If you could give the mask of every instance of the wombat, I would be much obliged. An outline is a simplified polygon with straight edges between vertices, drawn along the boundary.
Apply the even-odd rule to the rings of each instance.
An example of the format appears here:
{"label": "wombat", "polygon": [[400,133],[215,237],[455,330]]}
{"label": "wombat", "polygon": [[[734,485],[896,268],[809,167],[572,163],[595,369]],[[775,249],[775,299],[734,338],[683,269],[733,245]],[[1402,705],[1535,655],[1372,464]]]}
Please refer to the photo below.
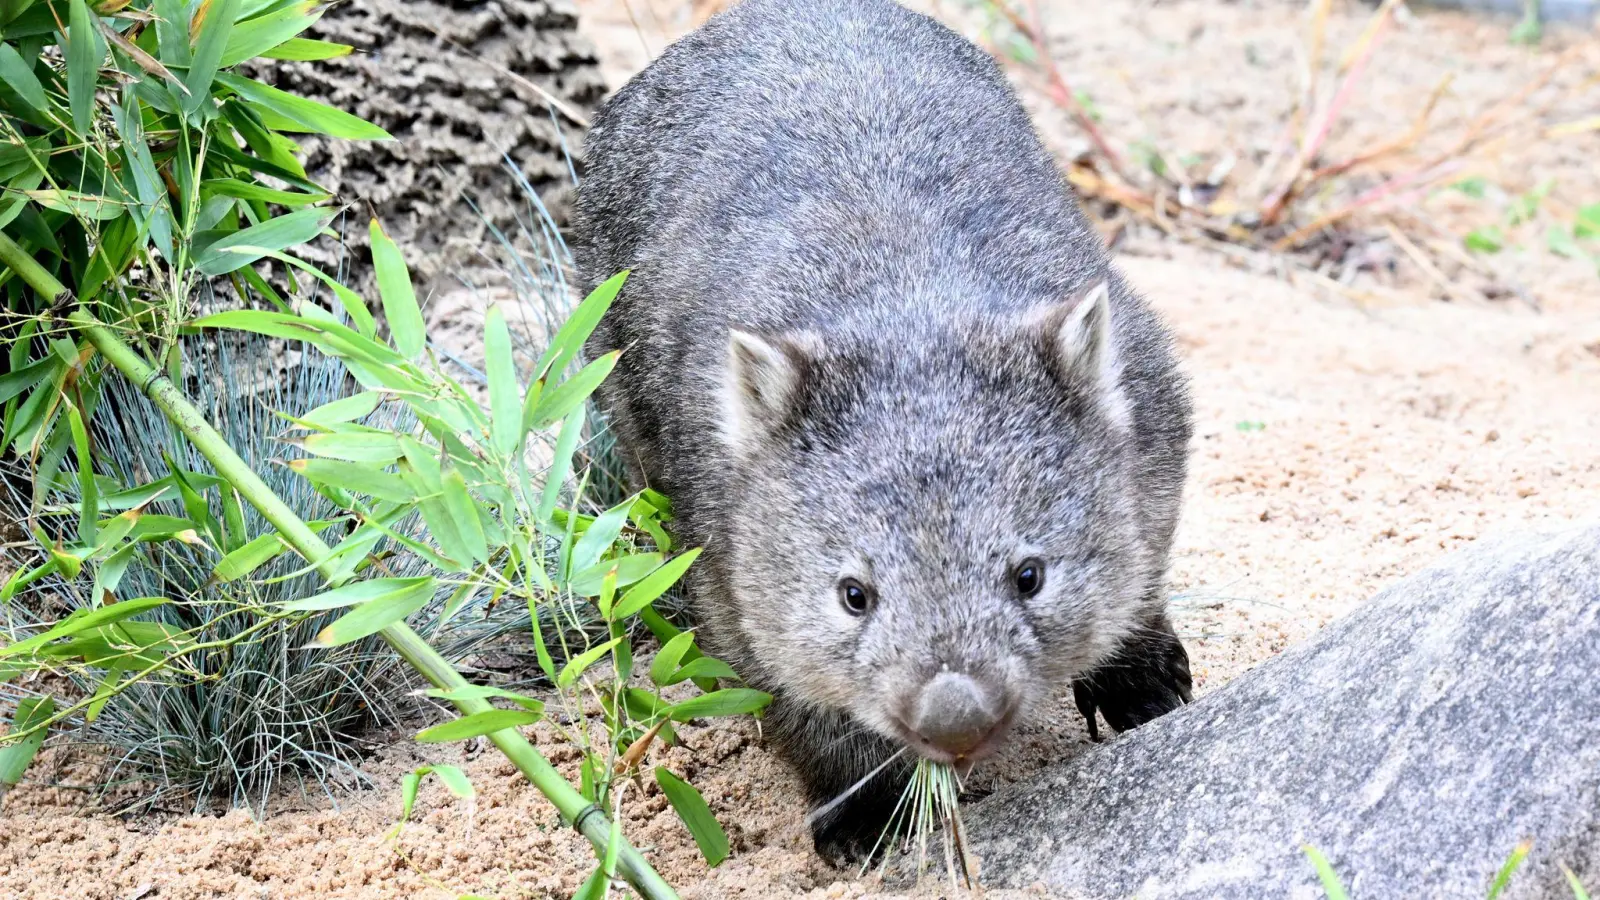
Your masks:
{"label": "wombat", "polygon": [[1097,708],[1118,732],[1165,713],[1191,697],[1188,659],[1166,616],[1163,583],[1184,480],[1191,412],[1168,333],[1119,275],[994,60],[957,34],[888,0],[745,0],[673,45],[602,107],[587,138],[573,246],[585,289],[626,268],[632,274],[590,341],[589,354],[624,351],[598,397],[636,478],[673,498],[679,537],[706,552],[690,571],[689,594],[707,647],[775,698],[765,728],[809,788],[817,849],[832,857],[857,855],[880,834],[916,754],[966,767],[1003,745],[1010,729],[1070,683],[1092,729]]}

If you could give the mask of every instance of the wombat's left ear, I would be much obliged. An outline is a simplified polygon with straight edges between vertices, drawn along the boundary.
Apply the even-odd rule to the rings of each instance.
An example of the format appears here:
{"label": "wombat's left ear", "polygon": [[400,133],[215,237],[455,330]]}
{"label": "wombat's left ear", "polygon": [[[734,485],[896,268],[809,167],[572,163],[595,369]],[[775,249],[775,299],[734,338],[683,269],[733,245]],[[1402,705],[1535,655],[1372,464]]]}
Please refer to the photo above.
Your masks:
{"label": "wombat's left ear", "polygon": [[1113,352],[1111,345],[1111,316],[1108,281],[1100,280],[1081,291],[1073,298],[1051,310],[1044,318],[1043,333],[1046,354],[1057,375],[1070,389],[1093,392],[1098,388],[1108,388],[1114,383]]}
{"label": "wombat's left ear", "polygon": [[724,438],[733,450],[742,454],[756,448],[787,421],[796,407],[810,361],[809,344],[814,342],[802,337],[781,336],[768,338],[737,328],[729,328],[728,352],[722,392]]}

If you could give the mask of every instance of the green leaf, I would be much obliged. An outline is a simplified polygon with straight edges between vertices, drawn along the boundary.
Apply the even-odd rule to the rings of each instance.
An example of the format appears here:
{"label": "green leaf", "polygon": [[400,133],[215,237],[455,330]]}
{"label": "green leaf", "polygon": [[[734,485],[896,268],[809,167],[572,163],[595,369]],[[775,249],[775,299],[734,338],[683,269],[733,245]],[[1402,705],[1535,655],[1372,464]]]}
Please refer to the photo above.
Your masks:
{"label": "green leaf", "polygon": [[1587,261],[1591,257],[1576,242],[1572,233],[1563,226],[1553,225],[1547,229],[1546,238],[1547,247],[1552,253],[1566,258]]}
{"label": "green leaf", "polygon": [[457,530],[471,559],[480,562],[488,562],[489,551],[483,526],[478,514],[475,501],[468,491],[464,479],[459,470],[452,468],[441,476],[443,503],[456,524]]}
{"label": "green leaf", "polygon": [[1600,202],[1582,207],[1576,213],[1574,225],[1574,233],[1579,238],[1600,238]]}
{"label": "green leaf", "polygon": [[398,247],[385,233],[377,220],[372,219],[369,226],[374,268],[381,298],[395,348],[406,358],[414,359],[421,354],[425,340],[425,327],[406,265]]}
{"label": "green leaf", "polygon": [[1497,874],[1491,885],[1486,900],[1497,900],[1509,884],[1512,877],[1525,860],[1532,848],[1532,841],[1523,841],[1515,847]]}
{"label": "green leaf", "polygon": [[459,768],[452,765],[436,764],[430,767],[431,773],[438,777],[450,793],[460,799],[469,800],[475,796],[475,791],[465,773]]}
{"label": "green leaf", "polygon": [[400,444],[392,433],[375,431],[356,431],[352,432],[317,433],[308,435],[295,441],[296,445],[313,454],[358,463],[393,463],[401,454]]}
{"label": "green leaf", "polygon": [[[399,590],[368,601],[331,623],[319,632],[314,642],[315,646],[332,647],[344,645],[372,635],[393,624],[402,621],[425,606],[435,594],[434,578],[426,577],[423,584],[412,588]],[[397,581],[411,581],[416,579],[393,579]]]}
{"label": "green leaf", "polygon": [[592,291],[579,305],[554,336],[535,369],[537,376],[542,379],[559,375],[578,354],[626,282],[629,272],[625,270],[608,279]]}
{"label": "green leaf", "polygon": [[194,264],[203,274],[213,277],[231,272],[255,262],[268,255],[268,251],[279,251],[308,242],[315,238],[335,215],[337,211],[323,208],[311,208],[288,213],[217,239],[206,246],[195,255]]}
{"label": "green leaf", "polygon": [[312,193],[276,190],[257,183],[231,178],[214,178],[203,181],[201,185],[202,191],[233,198],[258,201],[287,206],[304,206],[329,200],[330,195],[323,193]]}
{"label": "green leaf", "polygon": [[737,673],[726,663],[715,658],[702,656],[691,660],[666,679],[657,683],[666,686],[679,683],[686,680],[729,678],[738,678]]}
{"label": "green leaf", "polygon": [[210,99],[211,88],[239,12],[240,0],[210,0],[194,49],[185,83],[189,93],[184,100],[183,110],[187,114],[192,114]]}
{"label": "green leaf", "polygon": [[568,589],[577,596],[592,597],[598,595],[603,581],[609,572],[616,571],[615,587],[620,588],[633,584],[645,577],[662,563],[663,556],[658,553],[638,553],[602,561],[575,575],[569,580]]}
{"label": "green leaf", "polygon": [[94,459],[85,422],[77,407],[69,404],[67,408],[68,421],[71,428],[77,458],[80,499],[80,516],[78,528],[79,539],[85,546],[93,546],[96,542],[98,511],[98,489],[94,479]]}
{"label": "green leaf", "polygon": [[391,136],[381,128],[357,117],[317,102],[296,96],[253,80],[228,73],[218,73],[217,80],[249,103],[289,120],[298,130],[354,140],[391,140]]}
{"label": "green leaf", "polygon": [[66,50],[68,97],[75,134],[87,139],[92,133],[94,93],[99,79],[99,68],[105,57],[106,46],[95,25],[93,16],[84,0],[69,0],[68,46]]}
{"label": "green leaf", "polygon": [[1496,253],[1503,249],[1505,242],[1505,234],[1496,226],[1487,226],[1472,231],[1465,237],[1464,242],[1467,248],[1475,252],[1484,253]]}
{"label": "green leaf", "polygon": [[359,360],[378,368],[384,368],[403,361],[391,349],[348,328],[329,322],[322,322],[290,314],[260,310],[236,309],[204,316],[191,322],[188,327],[194,329],[214,327],[239,329],[285,339],[312,343],[325,352],[346,360]]}
{"label": "green leaf", "polygon": [[750,688],[729,688],[701,695],[674,705],[667,711],[672,721],[683,722],[698,718],[733,716],[756,712],[770,703],[773,698],[768,694]]}
{"label": "green leaf", "polygon": [[608,892],[609,883],[606,875],[604,863],[601,862],[584,882],[573,896],[572,900],[604,900]]}
{"label": "green leaf", "polygon": [[542,714],[526,710],[506,710],[496,709],[478,713],[457,719],[426,729],[418,734],[415,739],[422,743],[439,743],[465,740],[502,730],[524,726],[538,721]]}
{"label": "green leaf", "polygon": [[47,111],[49,104],[43,86],[35,75],[33,70],[10,43],[0,44],[0,77],[27,103],[40,112]]}
{"label": "green leaf", "polygon": [[298,2],[280,10],[236,23],[221,57],[221,67],[229,68],[261,55],[293,38],[319,20],[322,12],[315,10],[315,2]]}
{"label": "green leaf", "polygon": [[1309,845],[1303,845],[1302,849],[1312,863],[1322,884],[1327,900],[1349,900],[1348,894],[1328,861],[1320,851]]}
{"label": "green leaf", "polygon": [[663,766],[658,766],[654,773],[656,781],[679,817],[689,830],[707,863],[714,868],[727,858],[730,848],[728,838],[703,798],[693,786],[674,775]]}
{"label": "green leaf", "polygon": [[487,685],[470,685],[453,689],[431,689],[426,691],[426,696],[452,701],[499,698],[508,700],[531,712],[541,713],[546,705],[542,701],[496,687]]}
{"label": "green leaf", "polygon": [[565,419],[554,449],[551,463],[545,474],[545,483],[536,517],[537,523],[549,523],[555,509],[568,474],[571,470],[573,456],[584,427],[586,412],[584,407],[580,406]]}
{"label": "green leaf", "polygon": [[402,822],[408,819],[413,809],[423,775],[429,767],[424,767],[415,771],[405,774],[402,779],[402,812],[400,818]]}
{"label": "green leaf", "polygon": [[564,418],[574,409],[585,401],[613,370],[620,355],[620,351],[613,351],[588,364],[571,378],[541,395],[538,404],[532,410],[526,425],[529,430],[542,429]]}
{"label": "green leaf", "polygon": [[676,584],[701,552],[700,548],[695,548],[672,559],[626,592],[613,611],[613,620],[621,621],[642,610]]}
{"label": "green leaf", "polygon": [[270,258],[291,265],[316,277],[332,290],[359,334],[370,339],[375,335],[376,330],[375,323],[362,298],[356,292],[341,284],[319,269],[300,259],[276,251],[265,254],[265,258]]}
{"label": "green leaf", "polygon": [[328,459],[294,459],[287,464],[290,468],[314,483],[332,486],[371,496],[380,500],[395,503],[409,503],[417,498],[398,475],[375,469],[372,465]]}
{"label": "green leaf", "polygon": [[658,652],[652,663],[649,673],[652,682],[660,686],[667,684],[669,679],[678,669],[683,656],[694,644],[694,636],[692,632],[682,632],[664,644]]}
{"label": "green leaf", "polygon": [[157,597],[132,599],[94,609],[81,608],[50,629],[25,640],[0,648],[0,657],[26,655],[56,640],[126,620],[146,611],[168,604],[168,599]]}
{"label": "green leaf", "polygon": [[570,660],[563,668],[557,679],[557,684],[562,690],[569,688],[582,673],[617,646],[622,638],[614,638],[611,640],[596,646]]}
{"label": "green leaf", "polygon": [[523,436],[521,410],[522,404],[512,352],[511,337],[502,312],[498,305],[491,305],[485,315],[485,356],[492,421],[492,434],[495,447],[503,454],[510,454],[521,444]]}
{"label": "green leaf", "polygon": [[25,191],[25,195],[47,209],[63,212],[80,219],[100,221],[112,220],[125,215],[129,209],[126,204],[105,195],[89,194],[51,188]]}
{"label": "green leaf", "polygon": [[[13,787],[18,784],[40,749],[46,736],[46,729],[41,729],[27,738],[0,748],[0,784]],[[11,731],[17,732],[34,727],[49,720],[55,711],[53,698],[47,695],[39,698],[30,697],[19,700]]]}
{"label": "green leaf", "polygon": [[294,611],[316,611],[340,608],[377,601],[383,598],[420,592],[432,593],[434,578],[427,576],[405,578],[377,578],[346,585],[309,597],[277,604],[282,609]]}
{"label": "green leaf", "polygon": [[1488,185],[1487,179],[1480,177],[1470,177],[1456,182],[1450,187],[1469,197],[1476,199],[1481,199],[1485,197]]}
{"label": "green leaf", "polygon": [[569,561],[568,572],[582,572],[597,564],[605,553],[614,545],[627,521],[628,512],[632,502],[630,498],[601,514],[586,528],[574,547]]}
{"label": "green leaf", "polygon": [[325,426],[347,423],[364,418],[374,412],[384,399],[383,392],[365,391],[353,395],[335,400],[317,407],[300,417],[302,421]]}
{"label": "green leaf", "polygon": [[186,3],[182,0],[154,0],[154,10],[158,18],[157,25],[159,56],[169,65],[188,66],[191,60],[188,27],[189,19],[185,13]]}
{"label": "green leaf", "polygon": [[55,376],[63,365],[59,357],[52,354],[13,372],[0,376],[0,403],[6,402],[19,395],[30,390]]}
{"label": "green leaf", "polygon": [[275,532],[259,536],[224,556],[213,570],[213,576],[218,582],[227,583],[247,576],[261,566],[275,558],[289,548]]}
{"label": "green leaf", "polygon": [[266,58],[288,61],[317,61],[345,56],[353,52],[354,48],[348,45],[320,40],[300,38],[293,38],[260,55]]}

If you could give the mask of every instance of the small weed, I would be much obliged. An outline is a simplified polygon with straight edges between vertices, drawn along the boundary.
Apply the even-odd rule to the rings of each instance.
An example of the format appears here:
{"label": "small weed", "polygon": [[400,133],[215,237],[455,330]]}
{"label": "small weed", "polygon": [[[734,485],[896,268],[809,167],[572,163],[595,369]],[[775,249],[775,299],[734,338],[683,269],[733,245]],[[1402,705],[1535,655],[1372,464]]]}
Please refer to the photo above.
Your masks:
{"label": "small weed", "polygon": [[[1516,846],[1496,874],[1487,891],[1486,900],[1498,900],[1509,886],[1513,877],[1526,860],[1532,849],[1532,842],[1526,839]],[[1340,881],[1336,872],[1323,854],[1311,845],[1303,845],[1302,849],[1316,870],[1327,900],[1350,900],[1349,895]],[[1575,900],[1589,900],[1589,896],[1576,876],[1564,864],[1559,867],[1568,882]]]}
{"label": "small weed", "polygon": [[1258,432],[1266,430],[1266,423],[1261,421],[1247,420],[1236,422],[1235,429],[1241,432]]}

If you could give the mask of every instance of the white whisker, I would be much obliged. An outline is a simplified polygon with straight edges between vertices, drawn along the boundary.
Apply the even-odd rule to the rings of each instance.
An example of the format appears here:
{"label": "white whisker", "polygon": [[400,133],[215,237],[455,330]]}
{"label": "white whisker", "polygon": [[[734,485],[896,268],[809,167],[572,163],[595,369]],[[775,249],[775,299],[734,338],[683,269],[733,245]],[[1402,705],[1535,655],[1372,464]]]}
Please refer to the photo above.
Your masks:
{"label": "white whisker", "polygon": [[807,818],[808,825],[813,824],[820,818],[832,811],[905,753],[907,748],[901,747],[881,764],[826,804],[811,812]]}

